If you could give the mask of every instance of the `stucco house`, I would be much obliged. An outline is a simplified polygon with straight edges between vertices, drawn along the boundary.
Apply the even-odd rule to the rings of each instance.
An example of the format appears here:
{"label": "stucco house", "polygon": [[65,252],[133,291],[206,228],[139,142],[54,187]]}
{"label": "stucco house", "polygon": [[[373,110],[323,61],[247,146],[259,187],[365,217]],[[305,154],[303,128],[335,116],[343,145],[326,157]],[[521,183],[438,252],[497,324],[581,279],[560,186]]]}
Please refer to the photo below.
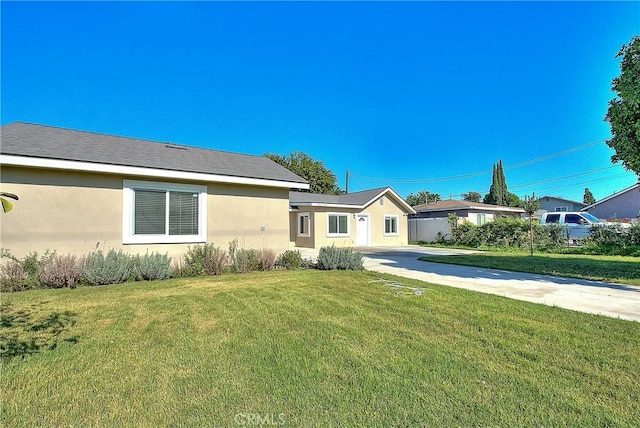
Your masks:
{"label": "stucco house", "polygon": [[627,219],[634,220],[640,218],[640,182],[600,200],[594,203],[582,209],[601,219]]}
{"label": "stucco house", "polygon": [[289,189],[307,190],[309,186],[305,180],[265,157],[239,154],[194,147],[17,122],[0,127],[0,179],[2,191],[17,194],[20,199],[14,203],[14,211],[0,217],[0,235],[2,247],[19,258],[33,251],[55,250],[60,254],[85,254],[97,247],[121,249],[131,253],[158,251],[173,256],[183,254],[189,245],[210,242],[225,248],[231,240],[238,239],[240,245],[249,248],[268,247],[280,252],[290,247],[289,218]]}
{"label": "stucco house", "polygon": [[525,211],[519,207],[512,207],[492,205],[461,200],[444,200],[439,202],[418,205],[413,207],[417,214],[410,216],[413,218],[447,218],[449,214],[455,214],[459,221],[469,221],[479,226],[496,218],[505,217],[521,218]]}
{"label": "stucco house", "polygon": [[293,191],[289,193],[291,211],[290,218],[291,244],[298,247],[317,248],[334,245],[338,247],[391,246],[407,245],[408,241],[407,216],[416,212],[394,191],[388,187],[384,187],[341,195],[327,195]]}
{"label": "stucco house", "polygon": [[544,196],[539,199],[540,211],[547,212],[574,212],[582,210],[586,205],[584,203],[557,197],[549,196]]}
{"label": "stucco house", "polygon": [[522,208],[491,205],[461,200],[445,200],[432,203],[418,205],[413,207],[417,214],[409,217],[409,237],[411,241],[434,242],[440,239],[451,239],[452,229],[448,219],[450,215],[455,215],[457,222],[470,222],[476,225],[480,226],[497,218],[506,217],[521,218],[525,212]]}

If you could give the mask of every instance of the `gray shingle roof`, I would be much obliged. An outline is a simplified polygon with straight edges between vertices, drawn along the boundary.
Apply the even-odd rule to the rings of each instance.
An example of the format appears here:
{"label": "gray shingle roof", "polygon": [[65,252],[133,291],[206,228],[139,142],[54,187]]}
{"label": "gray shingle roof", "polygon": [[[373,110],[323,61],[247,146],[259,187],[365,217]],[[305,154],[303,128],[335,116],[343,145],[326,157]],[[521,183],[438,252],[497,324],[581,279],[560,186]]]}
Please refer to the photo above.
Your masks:
{"label": "gray shingle roof", "polygon": [[438,202],[413,206],[414,210],[418,212],[427,212],[453,210],[482,210],[499,211],[520,212],[524,213],[524,209],[517,207],[507,207],[467,201],[455,200],[444,200]]}
{"label": "gray shingle roof", "polygon": [[263,156],[247,155],[146,140],[102,134],[20,122],[15,122],[0,127],[0,153],[4,155],[13,155],[39,158],[85,162],[188,172],[281,181],[295,183],[307,183],[304,179],[269,159]]}
{"label": "gray shingle roof", "polygon": [[389,187],[382,187],[363,191],[340,195],[327,195],[304,192],[290,191],[289,196],[290,205],[293,207],[312,206],[316,205],[348,207],[359,208],[363,208],[369,204],[380,195],[385,194],[396,200],[403,208],[407,213],[415,213],[415,211],[398,195]]}
{"label": "gray shingle roof", "polygon": [[385,190],[386,187],[340,195],[331,195],[292,191],[289,195],[290,204],[294,206],[299,205],[318,204],[341,205],[363,206],[373,198]]}

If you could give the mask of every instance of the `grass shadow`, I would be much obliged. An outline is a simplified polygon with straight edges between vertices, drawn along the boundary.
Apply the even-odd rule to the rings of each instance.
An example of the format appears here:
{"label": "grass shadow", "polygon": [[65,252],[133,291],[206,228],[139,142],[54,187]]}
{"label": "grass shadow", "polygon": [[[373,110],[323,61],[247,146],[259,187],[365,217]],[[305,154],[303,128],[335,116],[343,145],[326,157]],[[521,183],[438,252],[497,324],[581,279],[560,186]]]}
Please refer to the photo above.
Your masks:
{"label": "grass shadow", "polygon": [[77,315],[73,312],[69,311],[43,313],[42,307],[44,303],[23,308],[15,308],[10,304],[0,304],[0,358],[4,359],[22,357],[38,353],[44,350],[54,350],[60,342],[69,343],[78,343],[78,337],[63,337],[75,324]]}

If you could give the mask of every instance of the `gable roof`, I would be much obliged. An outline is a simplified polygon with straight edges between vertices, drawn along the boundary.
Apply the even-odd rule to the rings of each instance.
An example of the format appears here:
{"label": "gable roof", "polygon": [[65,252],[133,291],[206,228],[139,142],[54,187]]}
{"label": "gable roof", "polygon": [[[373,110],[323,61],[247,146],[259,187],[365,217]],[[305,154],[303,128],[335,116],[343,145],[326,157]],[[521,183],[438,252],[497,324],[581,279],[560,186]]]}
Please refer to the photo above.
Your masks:
{"label": "gable roof", "polygon": [[363,191],[339,195],[331,195],[293,191],[289,193],[290,206],[295,207],[312,207],[314,206],[340,208],[348,208],[363,209],[385,194],[396,201],[407,213],[415,213],[412,207],[405,202],[400,196],[389,187],[382,187]]}
{"label": "gable roof", "polygon": [[266,157],[242,154],[153,141],[18,122],[0,127],[0,152],[2,164],[117,173],[210,181],[215,181],[308,189],[308,183],[302,178]]}
{"label": "gable roof", "polygon": [[567,202],[576,205],[580,205],[585,206],[587,205],[582,202],[576,201],[558,197],[546,195],[547,196],[540,197],[539,200],[545,199],[545,198],[549,199],[553,199],[558,201]]}
{"label": "gable roof", "polygon": [[423,204],[412,207],[418,212],[432,212],[458,210],[477,210],[509,212],[520,213],[525,213],[524,209],[517,207],[512,207],[500,206],[474,202],[457,200],[444,200],[433,203]]}
{"label": "gable roof", "polygon": [[640,189],[640,180],[639,182],[627,188],[615,193],[596,202],[583,208],[581,211],[586,211],[603,203],[610,200],[618,197],[622,195],[635,189]]}

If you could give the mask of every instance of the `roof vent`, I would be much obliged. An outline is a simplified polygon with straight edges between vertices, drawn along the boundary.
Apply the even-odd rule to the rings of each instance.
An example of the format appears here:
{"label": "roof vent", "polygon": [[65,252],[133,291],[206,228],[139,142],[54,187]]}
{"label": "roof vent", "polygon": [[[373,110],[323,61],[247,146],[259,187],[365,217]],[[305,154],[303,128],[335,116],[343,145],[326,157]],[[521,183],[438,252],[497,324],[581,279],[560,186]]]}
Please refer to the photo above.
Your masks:
{"label": "roof vent", "polygon": [[188,149],[187,147],[181,146],[176,146],[165,144],[165,147],[168,148],[179,150],[182,150],[187,151]]}

